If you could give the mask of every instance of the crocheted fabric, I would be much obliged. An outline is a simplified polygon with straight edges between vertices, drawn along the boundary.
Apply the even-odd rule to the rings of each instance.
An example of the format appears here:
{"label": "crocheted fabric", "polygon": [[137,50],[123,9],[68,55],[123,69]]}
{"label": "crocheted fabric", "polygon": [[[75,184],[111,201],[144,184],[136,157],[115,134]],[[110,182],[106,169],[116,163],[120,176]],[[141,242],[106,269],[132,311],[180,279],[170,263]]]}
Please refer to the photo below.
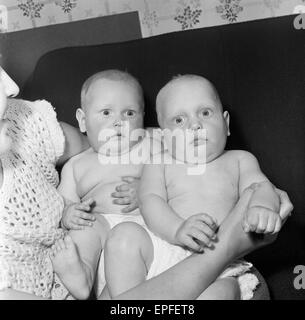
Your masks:
{"label": "crocheted fabric", "polygon": [[56,190],[59,180],[58,174],[55,168],[56,161],[62,155],[64,148],[64,135],[56,118],[56,114],[49,102],[43,101],[31,102],[13,99],[8,101],[6,116],[10,123],[9,134],[13,142],[11,150],[4,155],[0,155],[4,174],[2,188],[0,185],[0,289],[11,288],[46,298],[50,298],[54,279],[53,270],[49,255],[50,248],[55,241],[63,236],[63,230],[58,228],[64,206],[62,198]]}

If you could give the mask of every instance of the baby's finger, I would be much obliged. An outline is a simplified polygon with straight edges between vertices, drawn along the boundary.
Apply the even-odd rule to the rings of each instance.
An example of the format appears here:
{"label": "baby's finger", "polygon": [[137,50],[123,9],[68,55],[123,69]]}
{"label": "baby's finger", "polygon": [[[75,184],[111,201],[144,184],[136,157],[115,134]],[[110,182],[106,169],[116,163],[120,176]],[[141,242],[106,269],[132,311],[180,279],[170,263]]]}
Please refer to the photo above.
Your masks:
{"label": "baby's finger", "polygon": [[194,216],[197,219],[203,222],[209,226],[214,230],[218,227],[218,223],[217,223],[216,219],[213,218],[209,215],[205,213],[200,213],[202,214],[198,214]]}
{"label": "baby's finger", "polygon": [[89,205],[79,204],[75,206],[75,209],[81,211],[86,211],[86,212],[91,210],[91,207]]}
{"label": "baby's finger", "polygon": [[183,243],[186,247],[195,252],[201,252],[199,253],[203,252],[203,249],[201,245],[200,245],[190,237],[186,236],[183,240]]}
{"label": "baby's finger", "polygon": [[118,186],[114,189],[118,192],[122,192],[130,190],[130,185],[126,184],[123,184]]}
{"label": "baby's finger", "polygon": [[133,183],[134,181],[139,180],[139,178],[131,176],[124,176],[123,178],[122,176],[122,181],[129,183]]}
{"label": "baby's finger", "polygon": [[267,225],[265,230],[265,234],[273,234],[273,233],[275,229],[276,223],[276,219],[277,221],[275,214],[273,214],[268,217]]}
{"label": "baby's finger", "polygon": [[86,200],[82,201],[82,204],[87,206],[91,206],[94,202],[94,199],[90,198],[89,198]]}
{"label": "baby's finger", "polygon": [[79,212],[78,215],[79,218],[86,220],[95,221],[96,219],[94,215],[89,213],[90,214],[83,212]]}
{"label": "baby's finger", "polygon": [[259,219],[258,224],[256,228],[256,233],[265,233],[268,223],[268,214],[263,212],[261,212],[259,216]]}
{"label": "baby's finger", "polygon": [[190,231],[189,236],[190,236],[195,239],[199,241],[201,245],[208,246],[206,247],[211,247],[211,241],[209,237],[205,234],[199,230],[195,228],[192,228]]}
{"label": "baby's finger", "polygon": [[259,222],[259,218],[257,213],[253,212],[251,212],[251,209],[250,209],[246,216],[245,221],[245,225],[248,226],[248,231],[246,232],[255,232]]}
{"label": "baby's finger", "polygon": [[128,197],[129,196],[129,192],[127,191],[123,192],[114,192],[110,195],[113,197],[117,198],[121,198]]}
{"label": "baby's finger", "polygon": [[73,221],[73,223],[79,226],[91,226],[89,227],[93,226],[93,223],[89,221],[79,218],[75,218]]}
{"label": "baby's finger", "polygon": [[115,204],[124,205],[130,205],[131,203],[131,199],[129,197],[126,197],[122,198],[118,198],[113,200],[114,205]]}
{"label": "baby's finger", "polygon": [[74,223],[71,223],[70,228],[68,229],[73,230],[82,230],[85,228],[82,226],[80,226]]}
{"label": "baby's finger", "polygon": [[199,231],[204,233],[209,239],[215,240],[216,238],[216,236],[215,229],[212,228],[205,223],[199,220],[198,220],[195,226]]}

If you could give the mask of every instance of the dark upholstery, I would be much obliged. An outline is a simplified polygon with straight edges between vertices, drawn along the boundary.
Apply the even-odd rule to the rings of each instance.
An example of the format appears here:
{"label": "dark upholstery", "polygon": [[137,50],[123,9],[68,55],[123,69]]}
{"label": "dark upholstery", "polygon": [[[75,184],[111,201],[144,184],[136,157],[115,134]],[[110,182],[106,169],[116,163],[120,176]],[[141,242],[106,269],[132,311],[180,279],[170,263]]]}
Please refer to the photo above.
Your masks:
{"label": "dark upholstery", "polygon": [[293,269],[295,265],[305,264],[305,152],[304,144],[305,130],[305,30],[294,30],[293,23],[294,16],[283,17],[168,34],[151,38],[116,44],[61,49],[48,53],[40,59],[31,80],[26,86],[22,96],[31,100],[44,97],[56,107],[60,119],[75,125],[75,110],[79,103],[79,94],[82,83],[90,75],[97,71],[110,68],[116,68],[127,70],[138,78],[142,84],[146,93],[146,111],[145,122],[146,126],[157,126],[154,104],[156,93],[174,74],[194,73],[203,75],[213,82],[220,93],[223,103],[231,114],[231,136],[228,142],[228,148],[248,150],[257,156],[263,170],[275,185],[287,191],[295,207],[293,215],[284,227],[275,243],[248,256],[265,278],[269,286],[272,298],[281,299],[305,299],[305,290],[296,291],[293,287]]}

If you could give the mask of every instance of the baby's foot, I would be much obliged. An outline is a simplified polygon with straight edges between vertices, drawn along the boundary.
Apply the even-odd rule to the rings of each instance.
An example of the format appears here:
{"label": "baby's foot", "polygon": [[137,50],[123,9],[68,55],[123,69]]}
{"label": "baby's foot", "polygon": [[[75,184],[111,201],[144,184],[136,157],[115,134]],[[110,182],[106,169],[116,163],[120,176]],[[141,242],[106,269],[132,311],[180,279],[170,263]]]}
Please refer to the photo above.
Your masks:
{"label": "baby's foot", "polygon": [[53,245],[52,249],[51,260],[53,265],[54,273],[55,271],[63,283],[73,296],[77,299],[87,299],[90,293],[89,283],[87,279],[86,267],[82,261],[80,257],[76,246],[71,237],[68,234],[64,239],[60,239]]}

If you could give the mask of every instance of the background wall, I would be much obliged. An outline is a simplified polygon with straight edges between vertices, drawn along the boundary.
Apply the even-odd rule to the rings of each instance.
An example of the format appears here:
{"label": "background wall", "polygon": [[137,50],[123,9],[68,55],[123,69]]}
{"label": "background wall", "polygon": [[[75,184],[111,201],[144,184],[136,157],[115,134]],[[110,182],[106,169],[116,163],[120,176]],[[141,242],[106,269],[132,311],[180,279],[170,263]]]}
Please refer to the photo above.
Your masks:
{"label": "background wall", "polygon": [[120,14],[102,17],[69,23],[58,24],[39,28],[35,28],[2,34],[0,32],[0,50],[2,57],[1,64],[17,83],[22,88],[31,74],[39,58],[44,54],[49,51],[65,47],[100,44],[127,41],[141,38],[141,30],[139,22],[138,12],[130,12]]}
{"label": "background wall", "polygon": [[0,4],[6,5],[8,12],[8,31],[11,32],[32,28],[80,20],[126,12],[135,11],[139,12],[142,35],[144,37],[175,31],[244,21],[265,18],[292,14],[296,6],[301,5],[305,6],[305,0],[0,0]]}

